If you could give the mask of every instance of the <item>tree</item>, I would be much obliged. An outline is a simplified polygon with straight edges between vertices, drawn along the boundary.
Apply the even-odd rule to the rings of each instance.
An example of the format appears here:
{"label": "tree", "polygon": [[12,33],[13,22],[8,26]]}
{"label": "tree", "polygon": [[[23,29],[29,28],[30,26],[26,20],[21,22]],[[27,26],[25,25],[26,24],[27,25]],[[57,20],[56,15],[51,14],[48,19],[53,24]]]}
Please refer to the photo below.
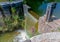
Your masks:
{"label": "tree", "polygon": [[[51,2],[56,2],[58,0],[25,0],[25,4],[26,3],[31,7],[33,11],[35,11],[38,15],[41,15],[43,13],[42,10],[38,10],[38,9],[44,2],[45,4]],[[40,14],[40,13],[41,13],[41,14]]]}
{"label": "tree", "polygon": [[2,7],[0,5],[0,10],[3,17],[4,19],[5,17],[4,12]]}

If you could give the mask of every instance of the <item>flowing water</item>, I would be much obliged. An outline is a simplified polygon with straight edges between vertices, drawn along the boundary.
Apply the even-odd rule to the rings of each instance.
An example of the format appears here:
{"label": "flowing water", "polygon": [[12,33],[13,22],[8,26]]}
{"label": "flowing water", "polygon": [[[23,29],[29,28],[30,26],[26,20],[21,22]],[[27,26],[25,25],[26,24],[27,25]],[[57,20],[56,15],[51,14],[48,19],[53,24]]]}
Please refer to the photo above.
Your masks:
{"label": "flowing water", "polygon": [[20,42],[24,40],[26,40],[27,36],[24,30],[16,30],[16,31],[4,33],[2,34],[0,34],[0,42]]}
{"label": "flowing water", "polygon": [[[16,42],[16,41],[13,39],[18,38],[19,40],[17,40],[17,42],[19,42],[20,39],[25,40],[26,38],[25,36],[28,36],[26,35],[25,31],[22,30],[17,30],[12,32],[7,32],[7,33],[0,34],[0,42]],[[56,15],[56,17],[59,17],[60,18],[59,14],[60,15],[59,12],[60,12],[59,10],[60,10],[60,3],[57,4],[56,8],[53,13],[54,15]],[[29,17],[28,20],[30,19],[32,19],[30,24],[30,21],[28,21],[29,23],[26,25],[31,24],[32,23],[31,27],[33,25],[34,21],[32,17]],[[44,11],[45,14],[45,11],[46,11],[46,7],[47,7],[46,5],[47,5],[47,4],[44,5],[44,4],[41,6],[41,8]],[[38,9],[40,9],[40,7]],[[25,35],[25,36],[22,35]],[[30,16],[30,15],[29,15]],[[28,16],[27,16],[28,17]],[[19,38],[18,38],[19,37]]]}

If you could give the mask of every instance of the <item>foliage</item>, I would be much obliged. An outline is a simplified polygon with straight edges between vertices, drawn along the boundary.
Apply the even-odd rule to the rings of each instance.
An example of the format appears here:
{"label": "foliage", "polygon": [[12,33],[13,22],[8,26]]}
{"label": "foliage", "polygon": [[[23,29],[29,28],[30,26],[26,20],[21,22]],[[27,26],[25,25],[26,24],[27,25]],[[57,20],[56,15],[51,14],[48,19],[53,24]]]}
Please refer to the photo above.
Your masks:
{"label": "foliage", "polygon": [[60,0],[24,0],[26,4],[27,4],[31,7],[34,12],[36,12],[40,17],[42,15],[43,11],[42,9],[38,10],[40,6],[44,3],[55,2],[59,2]]}
{"label": "foliage", "polygon": [[[23,26],[24,22],[22,22],[23,20],[22,21],[19,19],[18,13],[16,13],[16,8],[15,7],[12,7],[10,6],[9,11],[11,11],[10,16],[6,16],[4,15],[4,11],[2,11],[3,14],[2,15],[3,16],[4,26],[3,27],[1,27],[0,32],[2,30],[5,31],[4,29],[6,28],[6,30],[12,31],[13,29],[15,29],[15,28],[19,28],[21,24]],[[2,10],[3,10],[2,7],[0,6]],[[21,22],[21,23],[20,22]]]}
{"label": "foliage", "polygon": [[18,24],[18,17],[19,19],[18,15],[15,14],[15,10],[16,9],[12,8],[11,7],[12,15],[11,14],[12,18],[8,17],[10,18],[5,18],[5,21],[7,28],[13,30],[15,26],[16,27]]}

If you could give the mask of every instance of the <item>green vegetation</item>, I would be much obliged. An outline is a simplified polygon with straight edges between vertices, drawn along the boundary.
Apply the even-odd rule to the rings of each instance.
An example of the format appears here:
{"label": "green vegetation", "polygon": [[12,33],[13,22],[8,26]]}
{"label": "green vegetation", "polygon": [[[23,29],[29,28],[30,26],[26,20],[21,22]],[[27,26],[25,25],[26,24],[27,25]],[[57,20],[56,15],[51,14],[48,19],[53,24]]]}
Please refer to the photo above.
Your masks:
{"label": "green vegetation", "polygon": [[60,0],[24,0],[26,4],[27,4],[31,7],[34,12],[36,12],[40,17],[43,13],[43,10],[41,8],[39,11],[39,7],[44,3],[47,4],[45,3],[54,2],[60,2]]}
{"label": "green vegetation", "polygon": [[44,0],[26,0],[26,2],[30,7],[31,5],[32,10],[36,12],[37,14],[41,16],[41,14],[39,14],[43,12],[41,11],[39,11],[38,8],[42,3]]}
{"label": "green vegetation", "polygon": [[5,2],[10,1],[10,2],[14,0],[0,0],[0,2]]}
{"label": "green vegetation", "polygon": [[19,10],[18,14],[16,11],[16,7],[13,7],[9,6],[9,8],[10,16],[5,16],[4,11],[1,5],[0,8],[0,9],[2,17],[3,20],[2,20],[4,24],[3,26],[2,24],[2,28],[0,25],[1,28],[0,31],[4,31],[3,32],[8,30],[9,31],[14,31],[12,30],[22,27],[20,26],[24,27],[24,20],[19,18],[22,17],[22,18],[24,17],[17,15],[19,14],[23,14],[19,12],[21,11]]}
{"label": "green vegetation", "polygon": [[0,2],[6,2],[8,0],[0,0]]}

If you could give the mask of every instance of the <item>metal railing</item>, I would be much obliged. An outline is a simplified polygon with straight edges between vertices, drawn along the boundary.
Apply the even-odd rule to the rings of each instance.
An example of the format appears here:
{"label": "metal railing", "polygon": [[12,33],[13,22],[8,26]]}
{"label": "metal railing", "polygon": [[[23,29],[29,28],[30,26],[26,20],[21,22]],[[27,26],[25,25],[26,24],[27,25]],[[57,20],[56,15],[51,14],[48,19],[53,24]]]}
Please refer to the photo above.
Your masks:
{"label": "metal railing", "polygon": [[56,7],[56,4],[58,3],[53,2],[47,6],[46,15],[47,15],[46,18],[47,23],[48,22],[52,21],[52,18],[53,12]]}

